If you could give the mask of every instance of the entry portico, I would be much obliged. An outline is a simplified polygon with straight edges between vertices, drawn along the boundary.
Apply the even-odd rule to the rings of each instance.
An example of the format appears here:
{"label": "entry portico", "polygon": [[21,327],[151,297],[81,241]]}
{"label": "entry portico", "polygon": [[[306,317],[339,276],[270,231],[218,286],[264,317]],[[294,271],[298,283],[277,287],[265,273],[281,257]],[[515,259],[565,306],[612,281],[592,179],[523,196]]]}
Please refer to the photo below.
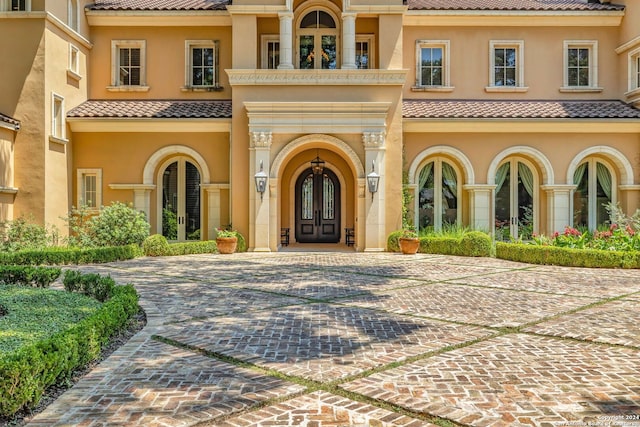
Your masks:
{"label": "entry portico", "polygon": [[[386,124],[391,102],[347,102],[339,103],[317,102],[254,102],[248,101],[244,103],[249,121],[250,142],[249,177],[251,184],[250,198],[249,247],[256,251],[275,251],[278,247],[281,227],[296,229],[298,219],[293,213],[298,202],[291,185],[309,168],[308,158],[320,157],[320,149],[327,156],[338,158],[329,167],[340,178],[341,195],[336,202],[341,213],[339,224],[355,229],[357,250],[372,251],[383,251],[385,246],[385,151]],[[367,197],[365,176],[368,171],[364,165],[374,165],[381,181],[377,193]],[[253,177],[261,168],[269,177],[268,194],[260,195],[256,190]],[[328,129],[337,132],[342,138],[323,133]],[[291,175],[293,179],[281,179],[286,174]],[[340,241],[344,242],[344,234],[339,233]],[[315,225],[320,227],[320,217]],[[314,211],[310,215],[321,215]]]}

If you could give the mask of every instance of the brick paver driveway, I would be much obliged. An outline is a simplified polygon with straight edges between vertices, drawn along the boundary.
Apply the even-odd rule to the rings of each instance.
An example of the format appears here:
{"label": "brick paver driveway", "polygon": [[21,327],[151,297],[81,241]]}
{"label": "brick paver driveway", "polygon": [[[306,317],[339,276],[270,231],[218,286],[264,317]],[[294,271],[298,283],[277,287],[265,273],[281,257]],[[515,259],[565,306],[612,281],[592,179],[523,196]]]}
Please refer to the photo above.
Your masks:
{"label": "brick paver driveway", "polygon": [[340,253],[278,253],[266,254],[205,255],[169,258],[146,258],[109,265],[83,267],[136,285],[148,317],[148,326],[29,424],[33,426],[290,426],[421,426],[428,425],[519,426],[640,426],[640,271],[578,269],[527,265],[498,260],[419,255]]}

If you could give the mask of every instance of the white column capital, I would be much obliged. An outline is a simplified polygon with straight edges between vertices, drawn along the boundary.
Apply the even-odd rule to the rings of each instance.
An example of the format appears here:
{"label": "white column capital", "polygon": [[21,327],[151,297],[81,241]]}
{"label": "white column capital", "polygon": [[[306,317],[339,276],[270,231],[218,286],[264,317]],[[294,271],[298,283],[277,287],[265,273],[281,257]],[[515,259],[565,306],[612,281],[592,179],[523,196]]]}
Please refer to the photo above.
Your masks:
{"label": "white column capital", "polygon": [[282,12],[278,12],[278,18],[281,20],[279,21],[287,20],[292,21],[294,16],[294,13],[291,11],[286,11]]}
{"label": "white column capital", "polygon": [[365,149],[380,149],[384,147],[386,134],[383,130],[382,132],[363,132],[362,139]]}
{"label": "white column capital", "polygon": [[250,132],[251,146],[253,148],[270,148],[272,141],[273,137],[272,132]]}

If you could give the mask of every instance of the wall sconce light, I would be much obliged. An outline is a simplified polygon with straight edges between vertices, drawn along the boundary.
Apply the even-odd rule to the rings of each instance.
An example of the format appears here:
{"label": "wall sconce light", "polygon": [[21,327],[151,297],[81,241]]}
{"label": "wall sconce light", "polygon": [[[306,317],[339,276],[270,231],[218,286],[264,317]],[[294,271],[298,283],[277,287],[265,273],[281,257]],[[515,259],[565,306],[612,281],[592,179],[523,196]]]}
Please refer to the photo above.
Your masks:
{"label": "wall sconce light", "polygon": [[266,190],[268,180],[268,176],[263,170],[263,161],[261,161],[260,164],[260,171],[256,173],[254,177],[255,179],[256,190],[260,193],[261,199],[262,201],[264,193]]}
{"label": "wall sconce light", "polygon": [[376,162],[372,161],[372,170],[367,176],[367,182],[369,191],[372,195],[372,201],[374,196],[374,195],[378,190],[380,176],[379,174],[375,172],[375,163]]}

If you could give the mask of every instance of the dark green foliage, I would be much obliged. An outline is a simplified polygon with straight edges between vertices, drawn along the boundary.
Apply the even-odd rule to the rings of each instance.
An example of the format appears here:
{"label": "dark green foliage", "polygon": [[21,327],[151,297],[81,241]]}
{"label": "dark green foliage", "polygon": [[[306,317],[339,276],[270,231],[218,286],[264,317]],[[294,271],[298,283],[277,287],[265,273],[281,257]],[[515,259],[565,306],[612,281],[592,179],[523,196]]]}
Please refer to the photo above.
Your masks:
{"label": "dark green foliage", "polygon": [[27,345],[12,353],[0,357],[0,416],[10,416],[24,407],[34,407],[39,401],[45,389],[59,381],[70,377],[73,371],[98,357],[102,347],[106,344],[111,336],[125,328],[131,318],[138,310],[138,295],[131,285],[115,287],[109,300],[105,303],[92,315],[78,322],[72,327],[31,345]]}
{"label": "dark green foliage", "polygon": [[106,301],[112,293],[115,286],[115,281],[109,276],[104,277],[97,274],[83,274],[80,272],[71,270],[67,270],[64,275],[63,282],[65,290],[72,292],[78,292],[96,299],[102,302]]}
{"label": "dark green foliage", "polygon": [[20,251],[16,252],[0,252],[0,264],[27,265],[58,265],[75,264],[104,263],[132,259],[142,255],[142,249],[136,244],[124,246],[80,249],[78,248],[49,248],[45,250]]}
{"label": "dark green foliage", "polygon": [[590,249],[577,249],[565,247],[534,245],[515,243],[504,243],[498,242],[496,245],[496,257],[498,258],[534,264],[540,264],[566,266],[581,267],[612,268],[640,268],[640,252],[634,251],[623,252],[619,251],[610,251]]}
{"label": "dark green foliage", "polygon": [[15,220],[4,223],[0,222],[0,250],[5,251],[30,250],[37,250],[57,245],[59,238],[59,231],[54,227],[49,227],[40,225],[35,223],[35,220],[32,215],[27,218],[23,216]]}
{"label": "dark green foliage", "polygon": [[46,288],[60,276],[61,272],[61,268],[47,267],[15,266],[5,265],[0,265],[0,284],[37,287]]}
{"label": "dark green foliage", "polygon": [[169,245],[169,250],[166,255],[176,256],[177,255],[202,254],[203,253],[213,253],[217,251],[217,246],[215,241],[193,241],[195,242],[174,243]]}
{"label": "dark green foliage", "polygon": [[[420,237],[420,245],[419,252],[424,253],[480,257],[486,257],[491,256],[492,246],[491,238],[485,233],[478,231],[471,231],[463,233],[461,237],[448,237],[445,235],[429,235]],[[400,252],[398,240],[404,233],[403,229],[391,233],[387,239],[387,250],[394,252]]]}

